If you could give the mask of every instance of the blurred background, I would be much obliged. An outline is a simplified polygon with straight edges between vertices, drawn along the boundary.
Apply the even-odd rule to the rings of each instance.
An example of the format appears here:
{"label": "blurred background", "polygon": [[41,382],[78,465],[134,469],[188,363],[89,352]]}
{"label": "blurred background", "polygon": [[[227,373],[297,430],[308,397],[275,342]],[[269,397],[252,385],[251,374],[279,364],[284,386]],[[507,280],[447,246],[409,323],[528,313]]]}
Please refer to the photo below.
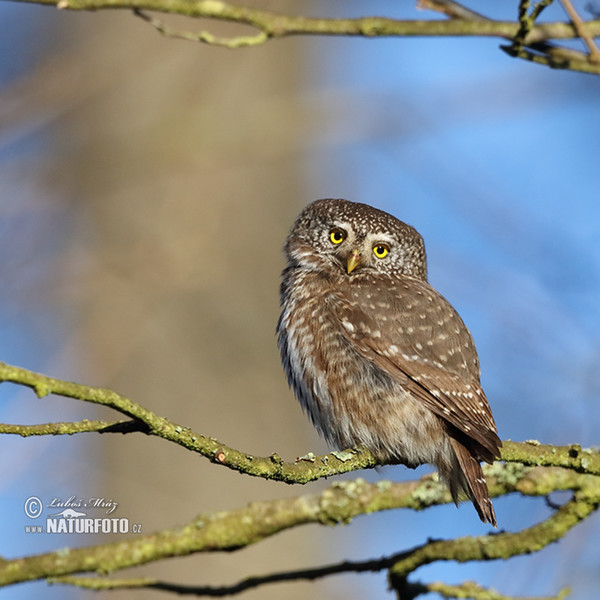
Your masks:
{"label": "blurred background", "polygon": [[[427,242],[431,282],[454,304],[473,333],[481,357],[483,381],[503,439],[599,445],[600,345],[600,78],[556,71],[511,59],[498,49],[499,40],[293,38],[235,51],[167,39],[125,10],[80,13],[1,2],[0,21],[0,360],[54,376],[114,389],[159,414],[252,454],[278,453],[286,459],[327,451],[287,389],[274,339],[283,241],[298,211],[313,198],[338,197],[374,204],[418,228]],[[31,439],[0,436],[0,555],[6,558],[105,541],[109,538],[25,534],[24,501],[28,498],[103,498],[120,503],[116,515],[142,525],[145,532],[184,524],[200,512],[241,507],[252,501],[320,491],[332,482],[321,480],[301,489],[241,476],[166,442],[143,435],[92,435]],[[486,533],[469,504],[434,508],[422,514],[398,511],[364,517],[337,529],[310,526],[290,531],[234,554],[198,555],[128,572],[189,584],[229,584],[247,576],[391,554],[433,538]],[[548,595],[569,584],[576,600],[600,595],[600,517],[596,514],[559,543],[533,556],[486,564],[437,564],[418,570],[412,580],[458,582],[471,578],[511,595]],[[28,391],[7,384],[0,387],[0,421],[30,423],[114,416],[95,407],[54,397],[40,400]],[[331,577],[315,583],[276,584],[244,594],[243,598],[389,598],[384,573]],[[375,1],[296,2],[263,0],[252,4],[285,12],[335,17],[375,14],[405,18],[438,18],[406,4]],[[515,531],[550,514],[543,500],[512,497],[495,501],[500,528]],[[35,582],[0,592],[9,598],[81,598],[87,593]],[[359,475],[371,480],[412,478],[428,471],[391,467]],[[181,28],[238,34],[235,27],[165,18]],[[517,2],[476,7],[496,18],[515,19]],[[159,597],[160,592],[113,592],[111,598]],[[565,18],[557,6],[548,18]]]}

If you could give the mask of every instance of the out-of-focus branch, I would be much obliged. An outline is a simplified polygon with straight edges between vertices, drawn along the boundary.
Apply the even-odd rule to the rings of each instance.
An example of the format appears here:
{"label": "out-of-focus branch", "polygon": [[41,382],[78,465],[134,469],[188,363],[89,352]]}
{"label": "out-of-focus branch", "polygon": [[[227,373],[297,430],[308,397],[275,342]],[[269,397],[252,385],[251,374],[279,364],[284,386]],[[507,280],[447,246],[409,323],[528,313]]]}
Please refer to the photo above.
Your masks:
{"label": "out-of-focus branch", "polygon": [[[192,595],[198,597],[219,597],[232,596],[267,584],[298,581],[312,581],[336,574],[350,573],[378,572],[388,568],[401,558],[399,554],[378,559],[362,561],[348,561],[324,566],[246,578],[232,585],[218,586],[202,586],[184,585],[155,580],[150,578],[117,578],[66,576],[48,579],[48,583],[69,585],[95,591],[126,589],[151,589],[169,592],[180,595]],[[480,600],[564,600],[570,593],[570,588],[563,588],[556,596],[536,597],[514,597],[505,595],[493,589],[484,587],[471,580],[460,584],[452,585],[441,582],[411,582],[404,585],[402,598],[412,599],[424,594],[434,592],[445,598]]]}
{"label": "out-of-focus branch", "polygon": [[[442,12],[451,18],[447,20],[401,20],[382,17],[342,18],[314,18],[295,15],[288,15],[265,9],[251,8],[220,0],[17,0],[23,2],[51,5],[61,9],[94,11],[104,9],[128,9],[142,11],[152,11],[232,22],[251,26],[264,33],[264,40],[303,34],[377,37],[384,36],[481,36],[513,39],[521,26],[516,22],[488,19],[463,7],[461,12],[457,12],[458,3],[452,3],[444,9],[445,2],[422,0],[421,6]],[[579,37],[578,33],[572,23],[555,22],[535,25],[528,34],[528,43],[552,39],[565,39]],[[592,20],[584,24],[590,36],[600,35],[600,20]],[[209,39],[202,40],[209,43]]]}
{"label": "out-of-focus branch", "polygon": [[567,532],[597,509],[600,502],[600,479],[589,479],[587,485],[575,493],[573,499],[562,506],[545,521],[516,533],[507,532],[484,536],[458,538],[451,540],[431,541],[408,553],[390,569],[391,582],[404,580],[407,575],[423,565],[442,560],[452,560],[460,562],[506,559],[512,556],[534,552],[563,537]]}
{"label": "out-of-focus branch", "polygon": [[[121,569],[167,558],[202,552],[231,551],[248,546],[284,530],[310,523],[327,525],[346,524],[358,515],[395,508],[411,508],[420,510],[433,505],[452,501],[444,486],[429,476],[419,481],[395,483],[388,481],[370,484],[361,479],[335,483],[320,494],[252,503],[241,509],[199,515],[185,526],[126,539],[122,541],[85,548],[73,548],[12,560],[0,561],[0,586],[29,580],[94,571],[104,575]],[[513,471],[507,479],[511,492],[520,481],[531,477],[531,469],[522,467],[521,476],[515,477]],[[573,473],[572,483],[585,476]]]}
{"label": "out-of-focus branch", "polygon": [[[88,548],[63,549],[45,554],[0,562],[0,586],[29,580],[50,578],[54,581],[104,589],[115,587],[164,587],[170,584],[150,579],[120,580],[111,584],[109,580],[58,578],[79,573],[96,572],[102,576],[122,569],[172,557],[204,552],[237,550],[294,527],[311,523],[326,525],[347,524],[358,515],[398,508],[422,509],[452,501],[446,488],[429,475],[418,481],[395,483],[387,481],[370,484],[361,479],[335,483],[320,494],[252,503],[245,508],[200,515],[185,526]],[[545,495],[550,490],[574,490],[574,497],[548,519],[519,533],[504,533],[442,541],[433,541],[379,562],[357,563],[362,570],[392,567],[392,576],[396,584],[422,565],[439,560],[491,560],[536,551],[560,537],[595,510],[600,502],[600,478],[564,469],[495,464],[487,473],[491,494],[495,496],[515,492],[527,495]],[[313,578],[339,572],[343,567],[329,566],[313,573]],[[352,571],[353,563],[348,563],[347,570]],[[265,578],[284,578],[282,574]]]}
{"label": "out-of-focus branch", "polygon": [[484,587],[472,581],[467,581],[462,584],[456,585],[450,585],[438,582],[434,582],[426,584],[427,592],[435,592],[444,598],[449,598],[477,600],[564,600],[570,593],[570,588],[563,588],[556,596],[534,597],[525,597],[521,596],[517,597],[509,596],[503,594],[493,589]]}
{"label": "out-of-focus branch", "polygon": [[587,29],[586,25],[579,15],[577,11],[570,0],[560,0],[564,7],[580,37],[588,47],[591,61],[598,63],[600,62],[600,51],[593,37]]}
{"label": "out-of-focus branch", "polygon": [[[103,9],[129,9],[166,36],[231,48],[236,48],[261,45],[272,39],[296,35],[358,36],[367,37],[461,36],[494,37],[510,40],[513,44],[500,47],[508,54],[551,67],[600,74],[599,53],[593,37],[600,35],[600,19],[584,22],[574,10],[569,0],[562,1],[571,18],[571,22],[536,23],[536,18],[552,0],[540,0],[528,14],[530,0],[519,0],[519,22],[493,20],[451,0],[419,0],[419,6],[446,15],[447,20],[402,20],[383,17],[339,18],[317,18],[285,14],[265,9],[252,8],[220,0],[15,0],[17,1],[55,6],[60,9],[95,11]],[[175,29],[155,16],[149,15],[147,11],[158,12],[239,24],[255,28],[256,34],[223,37],[206,30],[196,32]],[[590,50],[590,54],[578,53],[555,46],[550,41],[576,38],[581,37]]]}

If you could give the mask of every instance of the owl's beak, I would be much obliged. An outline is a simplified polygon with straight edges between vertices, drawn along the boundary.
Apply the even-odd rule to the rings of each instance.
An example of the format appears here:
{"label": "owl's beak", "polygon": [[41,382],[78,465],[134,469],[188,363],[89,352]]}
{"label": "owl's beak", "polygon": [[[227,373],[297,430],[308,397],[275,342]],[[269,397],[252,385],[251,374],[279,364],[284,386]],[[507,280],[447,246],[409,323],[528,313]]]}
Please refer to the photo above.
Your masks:
{"label": "owl's beak", "polygon": [[356,268],[360,261],[360,254],[358,249],[354,249],[348,258],[347,265],[347,273],[349,274]]}

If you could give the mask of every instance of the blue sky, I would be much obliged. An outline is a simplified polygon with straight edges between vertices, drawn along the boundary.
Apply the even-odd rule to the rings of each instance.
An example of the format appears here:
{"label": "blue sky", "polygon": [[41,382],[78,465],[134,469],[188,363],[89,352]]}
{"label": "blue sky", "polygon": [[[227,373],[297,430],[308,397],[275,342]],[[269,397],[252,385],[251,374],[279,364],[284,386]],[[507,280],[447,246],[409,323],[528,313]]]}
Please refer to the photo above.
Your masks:
{"label": "blue sky", "polygon": [[[303,153],[302,166],[311,198],[334,196],[374,204],[416,227],[426,239],[431,281],[459,310],[475,338],[482,364],[482,379],[503,438],[541,440],[549,443],[599,445],[600,295],[600,77],[551,70],[513,59],[498,50],[499,40],[352,40],[312,38],[306,45],[305,97],[321,104],[327,126]],[[600,522],[597,514],[561,543],[533,556],[484,565],[433,565],[419,571],[418,578],[452,580],[475,579],[508,594],[552,594],[565,584],[573,587],[573,600],[584,600],[600,593],[598,537]],[[452,506],[420,515],[405,513],[373,515],[339,532],[340,544],[361,537],[361,547],[349,558],[362,559],[395,552],[423,541],[423,535],[446,536],[483,533],[467,504],[456,512]],[[42,20],[55,14],[41,8],[40,21],[18,19],[23,7],[3,3],[0,15],[13,23],[0,38],[0,83],[8,83],[28,68]],[[36,348],[29,324],[17,320],[5,303],[1,317],[3,360],[34,367],[52,352],[50,333]],[[515,530],[549,514],[542,500],[507,498],[496,502],[500,526]],[[0,160],[11,161],[19,154],[47,153],[43,138],[17,145],[6,143],[10,130],[0,133]],[[387,598],[384,574],[331,581],[330,586],[377,590],[378,597]],[[26,182],[20,182],[2,204],[23,202],[28,192]],[[387,468],[383,476],[398,479],[415,475],[400,468]],[[19,503],[22,487],[13,495],[1,498],[5,508]],[[349,13],[362,14],[364,3],[342,3]],[[387,2],[370,3],[369,13],[386,12]],[[38,441],[31,454],[48,452],[50,442]],[[21,399],[11,395],[2,412],[10,420],[11,403]],[[272,51],[285,51],[285,40],[272,45]],[[36,314],[36,323],[46,320],[45,314]],[[50,332],[58,323],[43,325]]]}
{"label": "blue sky", "polygon": [[[310,51],[327,58],[312,75],[315,95],[327,88],[331,104],[331,121],[319,140],[314,140],[314,159],[306,162],[313,197],[339,196],[376,205],[418,228],[425,239],[428,252],[430,281],[455,305],[473,333],[482,362],[482,379],[503,439],[539,439],[547,443],[597,445],[600,416],[600,224],[600,78],[550,70],[512,59],[498,50],[498,40],[393,41],[321,40]],[[574,600],[600,593],[599,552],[593,541],[600,533],[600,520],[597,514],[566,541],[533,556],[485,565],[431,565],[413,577],[453,582],[471,578],[512,595],[553,594],[566,584],[572,587]],[[362,546],[361,557],[383,553],[382,538],[389,553],[421,542],[424,530],[434,537],[483,533],[470,517],[471,506],[464,506],[454,515],[451,507],[427,516],[400,513],[366,520],[355,534],[371,542]],[[549,514],[542,500],[513,498],[495,501],[500,527],[512,530],[532,524]],[[353,127],[360,131],[352,141],[333,145],[327,140]],[[400,468],[387,468],[384,475],[393,479],[415,476]],[[380,597],[387,597],[384,578],[376,575]],[[374,581],[359,578],[365,594]]]}

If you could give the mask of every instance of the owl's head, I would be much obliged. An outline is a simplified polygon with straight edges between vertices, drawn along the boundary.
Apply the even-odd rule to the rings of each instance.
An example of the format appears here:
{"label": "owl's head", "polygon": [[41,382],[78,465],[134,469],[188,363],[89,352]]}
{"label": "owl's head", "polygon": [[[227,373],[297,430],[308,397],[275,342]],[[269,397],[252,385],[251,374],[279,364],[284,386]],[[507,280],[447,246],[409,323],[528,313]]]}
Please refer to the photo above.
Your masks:
{"label": "owl's head", "polygon": [[385,212],[365,204],[339,199],[322,199],[309,204],[299,215],[285,244],[285,251],[290,263],[309,268],[321,268],[332,264],[349,275],[364,271],[386,273],[392,275],[406,275],[423,280],[427,279],[426,257],[423,239],[415,229]]}

